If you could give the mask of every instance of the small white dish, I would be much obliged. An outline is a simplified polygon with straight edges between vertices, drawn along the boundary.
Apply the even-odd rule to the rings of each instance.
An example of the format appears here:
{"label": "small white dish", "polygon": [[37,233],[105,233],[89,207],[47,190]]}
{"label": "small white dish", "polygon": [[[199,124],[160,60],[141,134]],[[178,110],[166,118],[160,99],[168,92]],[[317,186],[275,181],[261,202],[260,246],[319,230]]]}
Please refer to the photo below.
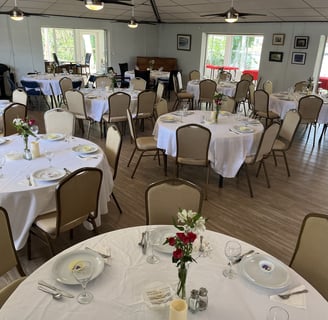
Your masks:
{"label": "small white dish", "polygon": [[90,154],[96,152],[98,149],[99,148],[94,145],[84,144],[86,145],[78,145],[73,147],[72,150],[75,152],[82,154]]}
{"label": "small white dish", "polygon": [[65,135],[60,133],[49,133],[41,135],[41,138],[45,140],[52,141],[56,141],[64,139]]}
{"label": "small white dish", "polygon": [[51,167],[50,168],[46,168],[35,171],[32,174],[33,179],[37,181],[45,181],[43,182],[55,181],[60,179],[66,175],[66,171],[63,169]]}
{"label": "small white dish", "polygon": [[166,122],[176,122],[176,118],[170,115],[165,115],[167,116],[162,116],[160,119],[161,121]]}
{"label": "small white dish", "polygon": [[250,127],[246,126],[234,126],[234,129],[240,133],[253,133],[254,131],[254,129]]}

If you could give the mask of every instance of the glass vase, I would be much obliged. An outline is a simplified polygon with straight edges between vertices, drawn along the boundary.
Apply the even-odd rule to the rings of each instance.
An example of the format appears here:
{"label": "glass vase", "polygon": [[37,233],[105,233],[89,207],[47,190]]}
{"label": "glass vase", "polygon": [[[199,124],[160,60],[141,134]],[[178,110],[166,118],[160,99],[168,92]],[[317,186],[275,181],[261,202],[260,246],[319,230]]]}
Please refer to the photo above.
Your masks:
{"label": "glass vase", "polygon": [[31,160],[32,158],[32,154],[28,146],[28,136],[24,136],[24,149],[23,158],[27,160]]}
{"label": "glass vase", "polygon": [[178,272],[179,282],[177,288],[177,295],[182,299],[186,299],[186,282],[188,270],[188,266],[187,265],[185,262],[182,262],[179,267]]}

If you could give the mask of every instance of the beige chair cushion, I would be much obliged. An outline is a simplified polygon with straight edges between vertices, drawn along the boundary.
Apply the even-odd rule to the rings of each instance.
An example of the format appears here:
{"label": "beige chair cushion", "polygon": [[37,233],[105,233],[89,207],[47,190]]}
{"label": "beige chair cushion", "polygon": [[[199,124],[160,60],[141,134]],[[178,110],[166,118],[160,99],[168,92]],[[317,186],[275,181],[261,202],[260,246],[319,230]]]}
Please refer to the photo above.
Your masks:
{"label": "beige chair cushion", "polygon": [[145,150],[152,150],[157,149],[157,143],[155,139],[151,136],[152,137],[149,136],[145,137],[138,137],[136,140],[136,144],[138,149]]}
{"label": "beige chair cushion", "polygon": [[179,99],[192,99],[194,96],[192,93],[186,92],[179,92],[177,95]]}
{"label": "beige chair cushion", "polygon": [[40,228],[40,229],[49,234],[49,236],[54,237],[55,237],[56,233],[56,224],[57,212],[54,212],[39,216],[34,223]]}

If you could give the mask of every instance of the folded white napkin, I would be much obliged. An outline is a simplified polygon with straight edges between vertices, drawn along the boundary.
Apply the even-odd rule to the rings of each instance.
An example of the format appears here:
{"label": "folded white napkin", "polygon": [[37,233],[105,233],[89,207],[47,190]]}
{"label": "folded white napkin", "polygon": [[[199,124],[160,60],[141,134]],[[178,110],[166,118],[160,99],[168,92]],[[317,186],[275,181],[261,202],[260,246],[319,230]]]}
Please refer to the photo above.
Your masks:
{"label": "folded white napkin", "polygon": [[110,248],[106,242],[107,241],[102,241],[98,243],[91,246],[89,246],[89,248],[99,253],[100,254],[106,255],[110,256],[108,258],[104,258],[104,262],[109,265],[111,264],[111,252]]}
{"label": "folded white napkin", "polygon": [[[270,296],[270,300],[277,302],[279,302],[287,305],[292,306],[299,308],[306,308],[306,293],[301,293],[303,294],[298,294],[290,296],[289,298],[284,300],[277,295],[272,295]],[[279,294],[286,294],[294,292],[299,291],[306,289],[307,288],[303,285],[301,285],[294,288],[281,293]]]}

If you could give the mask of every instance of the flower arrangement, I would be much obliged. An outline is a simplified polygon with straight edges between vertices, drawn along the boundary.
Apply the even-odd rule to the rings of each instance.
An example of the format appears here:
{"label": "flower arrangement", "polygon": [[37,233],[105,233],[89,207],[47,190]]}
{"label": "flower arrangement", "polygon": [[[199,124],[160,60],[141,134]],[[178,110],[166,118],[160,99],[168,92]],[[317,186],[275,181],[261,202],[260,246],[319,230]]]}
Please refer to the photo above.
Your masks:
{"label": "flower arrangement", "polygon": [[152,70],[155,64],[155,60],[153,59],[151,60],[149,60],[149,66],[150,70]]}
{"label": "flower arrangement", "polygon": [[188,210],[183,209],[178,212],[178,217],[177,222],[178,223],[174,222],[174,226],[181,232],[177,232],[175,236],[166,239],[165,243],[175,247],[172,256],[172,262],[175,263],[179,270],[178,272],[179,282],[177,289],[177,295],[182,298],[186,298],[186,287],[185,289],[187,274],[187,263],[194,262],[195,260],[192,256],[193,248],[193,244],[197,237],[197,234],[205,231],[206,229],[205,225],[206,219],[199,213],[193,212],[192,210]]}
{"label": "flower arrangement", "polygon": [[217,107],[220,107],[222,105],[222,101],[224,97],[223,93],[215,93],[215,94],[213,98],[214,101]]}

